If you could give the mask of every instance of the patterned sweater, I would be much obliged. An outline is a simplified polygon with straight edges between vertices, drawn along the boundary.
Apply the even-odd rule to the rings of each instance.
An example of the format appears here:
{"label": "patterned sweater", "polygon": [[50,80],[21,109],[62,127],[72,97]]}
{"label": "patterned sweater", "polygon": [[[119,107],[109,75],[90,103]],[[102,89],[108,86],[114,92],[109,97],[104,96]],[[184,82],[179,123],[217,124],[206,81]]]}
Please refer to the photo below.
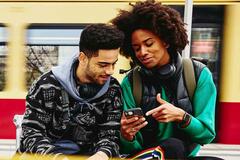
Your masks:
{"label": "patterned sweater", "polygon": [[106,93],[102,96],[89,102],[79,102],[72,98],[63,88],[50,71],[42,76],[34,82],[30,89],[26,98],[26,109],[22,125],[22,132],[19,151],[24,152],[37,153],[42,155],[60,153],[54,144],[60,140],[70,140],[78,144],[80,149],[79,154],[93,154],[99,151],[105,152],[110,157],[119,155],[119,137],[120,121],[123,104],[121,89],[117,80],[111,77],[109,88]]}

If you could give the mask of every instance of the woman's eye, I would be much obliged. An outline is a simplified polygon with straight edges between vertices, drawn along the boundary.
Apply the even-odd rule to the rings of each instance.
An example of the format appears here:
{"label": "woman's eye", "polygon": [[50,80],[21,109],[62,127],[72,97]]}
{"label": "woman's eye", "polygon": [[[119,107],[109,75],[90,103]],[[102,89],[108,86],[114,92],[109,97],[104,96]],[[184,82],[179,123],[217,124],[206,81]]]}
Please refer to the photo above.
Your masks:
{"label": "woman's eye", "polygon": [[134,47],[135,48],[133,48],[135,52],[136,50],[136,52],[140,50],[140,47]]}
{"label": "woman's eye", "polygon": [[147,48],[148,47],[152,46],[153,42],[148,42],[150,43],[146,43]]}

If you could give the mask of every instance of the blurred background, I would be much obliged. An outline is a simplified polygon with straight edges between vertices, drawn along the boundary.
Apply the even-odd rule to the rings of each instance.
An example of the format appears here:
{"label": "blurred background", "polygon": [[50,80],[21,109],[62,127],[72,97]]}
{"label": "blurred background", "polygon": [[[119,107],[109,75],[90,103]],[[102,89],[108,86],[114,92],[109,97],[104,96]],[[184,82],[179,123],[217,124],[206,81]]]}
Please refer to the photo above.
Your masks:
{"label": "blurred background", "polygon": [[[127,4],[137,2],[134,0],[117,0],[113,1],[93,0],[86,1],[80,0],[73,0],[69,1],[65,0],[25,0],[18,1],[4,0],[0,0],[0,155],[9,158],[14,152],[16,148],[16,127],[13,121],[14,115],[22,115],[25,110],[25,96],[32,82],[36,79],[43,73],[51,69],[51,67],[65,62],[72,55],[78,52],[79,37],[83,28],[88,24],[97,23],[101,22],[106,23],[116,15],[119,9],[125,9],[130,6]],[[221,148],[206,148],[206,152],[210,150],[216,151],[223,150],[228,150],[236,157],[240,158],[240,126],[240,94],[240,43],[239,39],[240,35],[240,1],[222,0],[193,0],[192,28],[190,50],[190,57],[195,57],[204,59],[212,73],[218,92],[216,108],[216,128],[217,136],[213,143]],[[119,74],[119,69],[130,70],[129,59],[120,56],[116,67],[114,76],[121,82],[124,74]],[[184,12],[184,0],[163,0],[160,2],[171,6],[179,11],[183,18]],[[226,157],[230,152],[222,152],[221,156]]]}

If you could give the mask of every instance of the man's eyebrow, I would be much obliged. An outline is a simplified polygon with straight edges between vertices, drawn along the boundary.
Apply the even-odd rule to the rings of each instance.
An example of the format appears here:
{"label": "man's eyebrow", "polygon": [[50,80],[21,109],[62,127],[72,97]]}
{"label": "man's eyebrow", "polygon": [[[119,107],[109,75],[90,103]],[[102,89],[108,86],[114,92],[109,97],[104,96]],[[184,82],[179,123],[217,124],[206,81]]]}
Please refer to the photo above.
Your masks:
{"label": "man's eyebrow", "polygon": [[98,64],[113,64],[117,62],[118,60],[118,59],[112,63],[106,62],[98,62]]}

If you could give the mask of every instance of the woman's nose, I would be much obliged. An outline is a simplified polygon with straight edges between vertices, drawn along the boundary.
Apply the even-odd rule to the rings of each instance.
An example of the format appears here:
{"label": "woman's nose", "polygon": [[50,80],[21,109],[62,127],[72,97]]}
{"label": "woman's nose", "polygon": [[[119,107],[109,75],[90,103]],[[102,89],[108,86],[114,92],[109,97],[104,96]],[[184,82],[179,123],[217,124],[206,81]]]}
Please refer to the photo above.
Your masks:
{"label": "woman's nose", "polygon": [[147,54],[147,48],[143,46],[142,46],[140,50],[140,55],[143,56]]}

